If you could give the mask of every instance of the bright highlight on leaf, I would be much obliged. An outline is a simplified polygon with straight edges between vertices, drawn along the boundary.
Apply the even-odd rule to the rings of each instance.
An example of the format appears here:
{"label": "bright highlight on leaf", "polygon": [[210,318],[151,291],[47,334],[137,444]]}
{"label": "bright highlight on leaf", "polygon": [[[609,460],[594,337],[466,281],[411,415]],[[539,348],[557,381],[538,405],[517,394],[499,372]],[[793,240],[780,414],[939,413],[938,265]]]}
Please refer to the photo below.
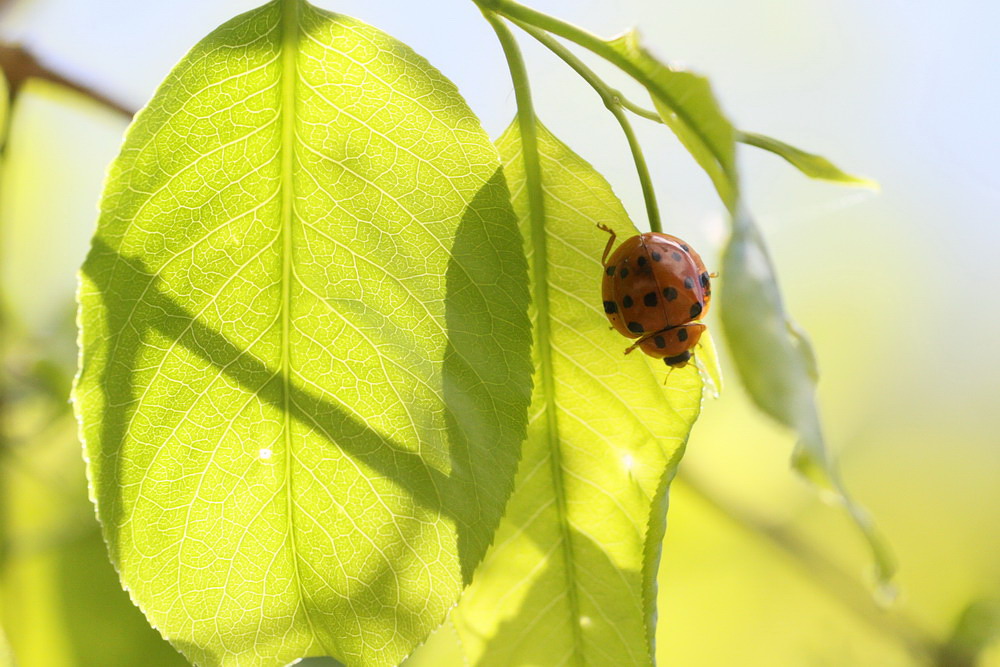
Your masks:
{"label": "bright highlight on leaf", "polygon": [[878,183],[872,180],[852,175],[843,171],[827,159],[821,156],[807,152],[773,138],[755,133],[741,132],[736,136],[738,141],[769,151],[781,157],[811,178],[830,181],[845,185],[850,185],[869,188],[875,190],[879,189]]}
{"label": "bright highlight on leaf", "polygon": [[99,516],[122,580],[152,623],[190,659],[202,665],[282,665],[305,655],[332,655],[352,665],[395,665],[444,619],[491,540],[512,485],[531,392],[527,279],[523,248],[495,149],[452,84],[409,48],[374,28],[294,0],[277,0],[222,25],[186,55],[130,129],[107,185],[97,235],[83,270],[81,289],[82,368],[75,394]]}
{"label": "bright highlight on leaf", "polygon": [[[536,349],[547,345],[552,353],[554,395],[546,395],[542,378],[536,375],[529,425],[515,488],[496,541],[453,616],[468,659],[475,665],[652,664],[655,617],[655,579],[664,529],[667,489],[700,406],[702,380],[693,365],[672,372],[665,388],[666,365],[638,353],[622,355],[628,341],[609,329],[600,303],[601,254],[608,237],[595,223],[610,225],[623,239],[637,232],[607,182],[592,167],[539,125],[538,135],[545,210],[546,254],[529,247],[530,262],[545,261],[546,282],[531,289],[549,291],[549,312],[532,311],[532,317],[550,319],[550,339],[535,338]],[[525,238],[531,238],[520,137],[515,121],[498,142]]]}

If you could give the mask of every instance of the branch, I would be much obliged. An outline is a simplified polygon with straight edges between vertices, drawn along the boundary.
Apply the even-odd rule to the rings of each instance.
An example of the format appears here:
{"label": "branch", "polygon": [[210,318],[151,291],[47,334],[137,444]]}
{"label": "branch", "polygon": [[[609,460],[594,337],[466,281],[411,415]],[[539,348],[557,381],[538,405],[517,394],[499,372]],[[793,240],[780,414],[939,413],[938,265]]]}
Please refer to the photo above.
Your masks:
{"label": "branch", "polygon": [[28,79],[40,79],[54,83],[74,91],[95,102],[128,118],[134,117],[134,110],[93,88],[58,72],[49,67],[40,61],[24,47],[0,44],[0,67],[7,78],[12,99]]}

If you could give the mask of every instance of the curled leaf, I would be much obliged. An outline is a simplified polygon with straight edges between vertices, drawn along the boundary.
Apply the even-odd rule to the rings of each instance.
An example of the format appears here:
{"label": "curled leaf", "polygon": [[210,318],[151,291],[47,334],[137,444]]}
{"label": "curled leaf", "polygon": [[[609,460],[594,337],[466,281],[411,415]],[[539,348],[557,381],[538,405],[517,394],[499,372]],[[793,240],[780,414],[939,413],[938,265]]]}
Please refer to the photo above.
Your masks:
{"label": "curled leaf", "polygon": [[723,254],[721,273],[723,277],[720,290],[721,320],[737,371],[752,400],[762,410],[780,423],[794,430],[799,438],[793,457],[794,467],[815,482],[828,487],[836,500],[844,505],[870,545],[875,560],[877,580],[884,583],[893,575],[895,565],[887,547],[875,529],[867,512],[850,498],[829,455],[826,447],[815,400],[816,362],[809,341],[786,313],[773,266],[759,231],[750,217],[743,213],[735,219],[733,233]]}

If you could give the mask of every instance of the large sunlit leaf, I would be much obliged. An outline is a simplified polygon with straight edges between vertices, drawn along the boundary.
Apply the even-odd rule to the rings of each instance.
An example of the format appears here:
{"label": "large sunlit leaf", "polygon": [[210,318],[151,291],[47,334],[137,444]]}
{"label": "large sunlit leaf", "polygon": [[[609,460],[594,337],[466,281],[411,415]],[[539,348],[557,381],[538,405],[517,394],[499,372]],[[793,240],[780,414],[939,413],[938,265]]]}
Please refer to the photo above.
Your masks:
{"label": "large sunlit leaf", "polygon": [[[605,180],[587,163],[540,126],[539,137],[545,210],[546,246],[529,248],[529,262],[544,262],[545,283],[533,285],[533,290],[548,290],[550,312],[532,311],[533,318],[548,318],[552,328],[549,340],[535,339],[536,351],[546,345],[552,352],[551,383],[537,370],[528,431],[514,493],[494,545],[453,617],[466,653],[476,665],[651,665],[656,572],[664,530],[667,490],[701,403],[701,379],[693,366],[671,372],[664,387],[668,367],[639,353],[623,356],[627,341],[609,328],[600,300],[601,255],[609,236],[595,227],[598,222],[611,226],[622,240],[637,232]],[[531,238],[519,134],[515,123],[498,142],[525,238]]]}
{"label": "large sunlit leaf", "polygon": [[795,466],[814,481],[830,487],[836,500],[843,504],[869,543],[875,558],[876,576],[883,583],[891,577],[895,567],[887,547],[875,529],[867,512],[850,498],[830,457],[824,438],[815,399],[817,375],[816,362],[809,340],[786,312],[773,266],[759,231],[750,217],[744,213],[734,220],[733,233],[723,254],[720,296],[722,322],[737,370],[750,396],[758,407],[779,422],[793,429],[799,438],[794,457]]}
{"label": "large sunlit leaf", "polygon": [[647,88],[654,105],[662,120],[673,132],[711,179],[721,199],[731,212],[736,210],[739,193],[739,180],[735,154],[735,130],[720,108],[707,78],[686,70],[673,68],[661,62],[641,45],[638,32],[630,30],[607,44],[629,64],[631,73]]}
{"label": "large sunlit leaf", "polygon": [[284,664],[300,656],[330,654],[351,665],[396,664],[444,618],[488,546],[511,488],[531,392],[526,262],[496,151],[452,84],[406,46],[354,19],[323,12],[297,0],[279,0],[231,20],[199,43],[172,73],[130,130],[105,192],[97,237],[83,270],[81,290],[82,370],[75,394],[99,516],[123,581],[155,627],[198,664]]}
{"label": "large sunlit leaf", "polygon": [[807,176],[821,180],[825,180],[841,184],[878,189],[878,185],[875,181],[846,173],[827,159],[819,155],[807,152],[768,136],[746,132],[740,132],[737,136],[737,140],[773,153],[781,157]]}

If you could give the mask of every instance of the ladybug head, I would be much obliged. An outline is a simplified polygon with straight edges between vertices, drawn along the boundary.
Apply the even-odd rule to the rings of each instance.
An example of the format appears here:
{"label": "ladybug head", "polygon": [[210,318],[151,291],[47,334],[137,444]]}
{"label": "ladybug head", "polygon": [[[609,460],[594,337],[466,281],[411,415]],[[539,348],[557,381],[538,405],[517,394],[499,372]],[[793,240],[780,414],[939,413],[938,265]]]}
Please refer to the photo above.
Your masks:
{"label": "ladybug head", "polygon": [[690,350],[686,350],[678,355],[664,358],[664,363],[673,368],[683,368],[693,356]]}

